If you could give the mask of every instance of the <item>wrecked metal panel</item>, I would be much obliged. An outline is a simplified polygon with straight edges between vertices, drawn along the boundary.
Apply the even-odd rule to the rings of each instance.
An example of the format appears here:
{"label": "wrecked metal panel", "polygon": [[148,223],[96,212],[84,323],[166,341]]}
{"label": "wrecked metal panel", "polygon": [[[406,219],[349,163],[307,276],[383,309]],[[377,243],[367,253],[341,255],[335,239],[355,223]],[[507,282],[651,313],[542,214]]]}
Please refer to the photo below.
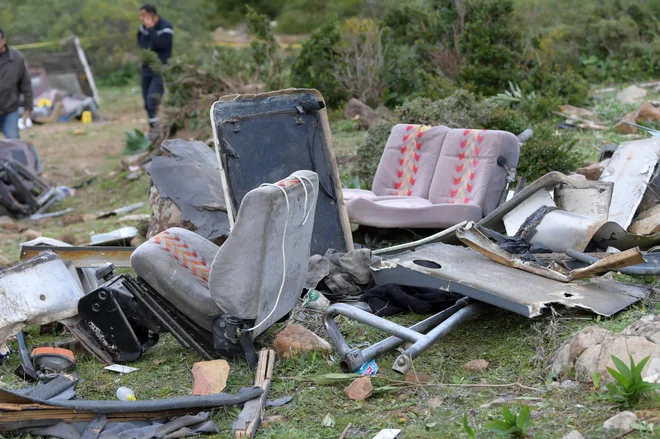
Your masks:
{"label": "wrecked metal panel", "polygon": [[123,227],[106,233],[91,235],[91,246],[101,245],[110,245],[108,246],[116,245],[127,246],[133,238],[137,235],[138,231],[135,227]]}
{"label": "wrecked metal panel", "polygon": [[389,283],[420,287],[438,288],[467,296],[480,301],[529,317],[539,316],[545,307],[555,304],[586,309],[604,316],[610,316],[624,309],[645,296],[645,287],[600,279],[595,279],[563,283],[499,264],[471,249],[467,248],[437,243],[422,247],[413,252],[402,253],[376,263],[372,267],[372,273],[377,284],[382,285]]}
{"label": "wrecked metal panel", "polygon": [[346,252],[353,248],[350,226],[343,202],[341,186],[334,155],[332,151],[330,134],[324,102],[321,95],[316,90],[298,90],[293,89],[256,95],[236,95],[224,97],[213,105],[212,115],[217,143],[221,152],[231,211],[235,215],[245,195],[262,184],[279,181],[300,170],[315,171],[319,177],[319,190],[311,248],[311,254],[324,254],[328,248]]}
{"label": "wrecked metal panel", "polygon": [[66,261],[71,261],[75,267],[81,268],[92,267],[99,267],[107,263],[112,263],[118,268],[130,268],[130,256],[136,248],[130,247],[118,247],[112,246],[108,247],[94,246],[72,247],[28,246],[22,245],[20,259],[24,260],[33,258],[44,252],[51,252],[56,254],[62,259]]}
{"label": "wrecked metal panel", "polygon": [[4,344],[7,337],[15,334],[27,324],[44,324],[74,316],[77,312],[78,301],[84,294],[79,285],[60,258],[51,253],[45,253],[33,259],[19,263],[13,267],[0,272],[0,344]]}
{"label": "wrecked metal panel", "polygon": [[567,183],[561,183],[554,189],[555,201],[556,205],[561,209],[577,214],[597,219],[601,221],[606,221],[609,213],[609,209],[611,202],[613,187],[613,183],[609,182],[598,182],[592,181],[590,187],[577,188]]}
{"label": "wrecked metal panel", "polygon": [[544,213],[542,219],[533,227],[533,230],[526,230],[528,243],[541,244],[547,248],[555,252],[564,252],[568,249],[574,249],[581,252],[585,249],[600,226],[602,222],[596,219],[557,209]]}
{"label": "wrecked metal panel", "polygon": [[503,220],[505,227],[507,236],[515,236],[522,225],[526,222],[527,218],[535,212],[541,207],[546,206],[556,207],[552,198],[547,190],[539,190],[526,199],[516,207],[506,214],[504,215]]}
{"label": "wrecked metal panel", "polygon": [[471,223],[467,226],[459,228],[456,233],[460,240],[469,247],[492,260],[501,264],[562,282],[568,282],[579,279],[589,278],[596,275],[634,265],[646,263],[638,248],[608,255],[589,266],[572,270],[565,274],[531,261],[522,260],[502,249],[488,238]]}
{"label": "wrecked metal panel", "polygon": [[479,227],[486,227],[501,233],[506,231],[503,221],[504,216],[540,190],[544,190],[549,191],[561,182],[565,182],[576,188],[583,188],[590,187],[593,182],[587,180],[569,177],[559,172],[552,171],[532,183],[477,223]]}
{"label": "wrecked metal panel", "polygon": [[609,212],[608,220],[619,224],[623,229],[627,229],[632,221],[638,206],[646,190],[648,184],[653,174],[660,155],[660,138],[649,138],[641,140],[623,143],[615,151],[607,166],[604,170],[599,180],[605,182],[612,182],[614,185]]}
{"label": "wrecked metal panel", "polygon": [[170,153],[170,157],[162,156],[154,158],[148,170],[153,185],[157,188],[161,198],[165,198],[171,200],[181,212],[181,221],[192,223],[196,227],[195,232],[207,239],[212,241],[219,237],[228,235],[230,230],[226,210],[221,180],[216,158],[212,150],[203,142],[192,141],[192,142],[177,139],[165,141],[161,146],[162,149]]}
{"label": "wrecked metal panel", "polygon": [[606,222],[600,226],[593,236],[593,241],[597,243],[599,247],[605,249],[608,247],[612,247],[623,250],[635,247],[645,250],[654,246],[660,244],[660,232],[650,235],[639,235],[627,232],[618,224],[614,222]]}

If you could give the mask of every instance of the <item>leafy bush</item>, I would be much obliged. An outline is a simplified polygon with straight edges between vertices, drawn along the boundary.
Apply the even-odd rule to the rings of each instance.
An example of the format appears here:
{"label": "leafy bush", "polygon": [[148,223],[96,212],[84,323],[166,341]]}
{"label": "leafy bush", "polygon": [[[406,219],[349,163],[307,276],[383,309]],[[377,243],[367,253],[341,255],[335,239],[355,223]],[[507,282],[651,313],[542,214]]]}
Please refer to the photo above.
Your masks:
{"label": "leafy bush", "polygon": [[342,133],[349,133],[359,131],[360,127],[358,120],[352,120],[342,119],[332,124],[331,128],[333,132]]}
{"label": "leafy bush", "polygon": [[337,21],[331,21],[326,23],[311,35],[310,39],[304,44],[300,53],[293,64],[291,71],[291,81],[293,86],[301,88],[314,88],[319,90],[324,97],[329,108],[338,108],[343,106],[350,96],[347,90],[342,87],[334,74],[335,67],[339,60],[334,48],[340,42],[340,31]]}
{"label": "leafy bush", "polygon": [[517,167],[518,175],[527,179],[528,182],[535,180],[551,171],[558,171],[564,173],[568,173],[575,170],[583,161],[582,155],[574,150],[578,140],[574,134],[568,131],[555,132],[555,125],[551,123],[533,125],[534,133],[530,139],[521,146],[520,155]]}
{"label": "leafy bush", "polygon": [[510,411],[507,406],[503,406],[503,411],[504,419],[500,421],[495,421],[485,424],[484,428],[499,436],[521,437],[525,436],[525,432],[531,421],[530,410],[528,406],[524,406],[521,410],[519,414],[515,414]]}
{"label": "leafy bush", "polygon": [[136,63],[130,61],[123,64],[118,68],[107,74],[98,81],[100,85],[108,87],[117,87],[132,84],[138,84],[139,68]]}
{"label": "leafy bush", "polygon": [[517,82],[523,48],[520,27],[511,25],[511,18],[513,14],[513,0],[472,0],[467,3],[464,29],[458,40],[458,46],[464,61],[459,77],[465,89],[485,95],[493,95],[505,88],[509,81]]}
{"label": "leafy bush", "polygon": [[151,142],[140,129],[136,129],[133,131],[127,131],[125,134],[125,141],[124,139],[125,147],[121,153],[128,155],[135,154],[144,151],[148,149],[152,146]]}
{"label": "leafy bush", "polygon": [[630,360],[629,368],[625,363],[615,356],[611,355],[612,360],[617,370],[607,367],[608,372],[615,379],[615,383],[607,383],[608,397],[610,401],[622,404],[627,407],[636,403],[645,394],[654,392],[660,389],[660,384],[644,382],[642,375],[642,370],[651,357],[647,356],[636,365],[631,355]]}

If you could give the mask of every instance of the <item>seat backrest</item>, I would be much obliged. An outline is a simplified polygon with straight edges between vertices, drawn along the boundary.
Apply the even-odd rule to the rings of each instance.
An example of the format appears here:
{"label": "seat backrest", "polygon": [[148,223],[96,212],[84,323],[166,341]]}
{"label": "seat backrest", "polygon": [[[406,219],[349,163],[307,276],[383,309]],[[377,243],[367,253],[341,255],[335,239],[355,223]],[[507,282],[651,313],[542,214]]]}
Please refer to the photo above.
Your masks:
{"label": "seat backrest", "polygon": [[452,129],[445,137],[431,185],[429,199],[433,204],[452,203],[472,204],[481,206],[485,216],[497,207],[502,193],[506,186],[506,170],[496,162],[500,156],[504,158],[508,167],[513,169],[517,166],[519,154],[519,145],[517,137],[511,133],[503,131],[499,131],[464,129]]}
{"label": "seat backrest", "polygon": [[307,270],[318,192],[318,175],[311,171],[298,171],[286,179],[272,185],[265,185],[248,192],[241,203],[234,228],[214,259],[209,276],[209,288],[212,299],[223,310],[232,316],[255,321],[255,325],[261,325],[251,333],[255,337],[290,312],[301,295]]}
{"label": "seat backrest", "polygon": [[449,128],[442,126],[433,127],[420,125],[398,124],[393,127],[380,161],[375,175],[372,190],[376,196],[396,195],[428,198],[429,189],[444,140]]}

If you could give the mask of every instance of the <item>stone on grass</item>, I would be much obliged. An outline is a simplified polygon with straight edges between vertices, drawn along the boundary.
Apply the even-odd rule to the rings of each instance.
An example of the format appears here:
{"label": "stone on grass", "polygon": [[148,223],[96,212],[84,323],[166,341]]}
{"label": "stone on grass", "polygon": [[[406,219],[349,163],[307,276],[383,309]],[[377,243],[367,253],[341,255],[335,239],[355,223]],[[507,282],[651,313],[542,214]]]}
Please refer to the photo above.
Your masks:
{"label": "stone on grass", "polygon": [[415,372],[409,371],[404,377],[404,381],[414,384],[426,384],[430,382],[431,378],[427,373],[423,372]]}
{"label": "stone on grass", "polygon": [[28,229],[23,232],[23,236],[27,241],[31,241],[42,236],[42,233],[36,231],[32,229]]}
{"label": "stone on grass", "polygon": [[600,162],[579,168],[576,171],[576,173],[585,176],[586,179],[592,181],[598,181],[603,171],[609,163],[609,159]]}
{"label": "stone on grass", "polygon": [[274,347],[279,359],[293,357],[300,353],[315,351],[321,351],[325,354],[329,354],[332,349],[331,345],[325,340],[301,325],[297,324],[293,324],[288,326],[275,337],[274,343]]}
{"label": "stone on grass", "polygon": [[344,389],[344,393],[351,399],[357,401],[361,401],[365,400],[371,396],[373,392],[373,387],[371,383],[371,379],[368,377],[361,377],[354,380],[349,386]]}
{"label": "stone on grass", "polygon": [[638,421],[638,417],[632,412],[628,411],[624,411],[612,417],[603,423],[603,427],[606,433],[610,434],[618,432],[622,432],[627,431],[631,429],[631,424]]}
{"label": "stone on grass", "polygon": [[368,129],[373,125],[379,123],[384,123],[387,121],[370,107],[359,100],[352,97],[347,103],[344,115],[348,120],[356,120],[362,129]]}
{"label": "stone on grass", "polygon": [[601,344],[605,339],[607,337],[613,334],[612,332],[605,329],[594,326],[587,326],[580,331],[574,338],[570,344],[568,361],[572,363],[574,361],[589,347]]}
{"label": "stone on grass", "polygon": [[193,395],[209,395],[222,392],[225,388],[230,369],[229,363],[225,360],[213,360],[209,361],[198,362],[193,365],[192,371],[194,379],[194,384]]}
{"label": "stone on grass", "polygon": [[476,360],[472,360],[464,364],[464,369],[471,372],[479,372],[484,371],[488,368],[489,364],[489,362],[483,359],[478,359]]}
{"label": "stone on grass", "polygon": [[580,387],[580,383],[575,381],[570,380],[566,380],[561,383],[561,385],[562,389],[567,390],[578,390]]}
{"label": "stone on grass", "polygon": [[562,439],[584,439],[584,437],[579,431],[575,430],[572,431],[568,433],[569,434],[564,435]]}
{"label": "stone on grass", "polygon": [[635,85],[631,85],[623,90],[617,94],[617,98],[620,102],[627,103],[635,103],[641,100],[647,95],[647,91],[644,89]]}

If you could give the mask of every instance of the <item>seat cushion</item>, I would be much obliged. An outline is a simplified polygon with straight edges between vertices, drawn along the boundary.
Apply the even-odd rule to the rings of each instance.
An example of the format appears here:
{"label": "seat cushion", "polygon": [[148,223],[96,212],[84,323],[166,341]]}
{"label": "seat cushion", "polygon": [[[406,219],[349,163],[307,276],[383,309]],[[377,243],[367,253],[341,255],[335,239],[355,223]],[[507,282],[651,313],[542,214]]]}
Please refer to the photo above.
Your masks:
{"label": "seat cushion", "polygon": [[344,201],[350,201],[359,198],[374,198],[378,196],[374,192],[366,190],[358,189],[342,189],[342,193]]}
{"label": "seat cushion", "polygon": [[372,189],[374,194],[378,196],[389,196],[393,195],[406,196],[416,196],[424,198],[428,198],[429,189],[444,140],[449,128],[442,126],[431,127],[421,125],[399,124],[393,127],[380,161],[375,175]]}
{"label": "seat cushion", "polygon": [[405,227],[410,228],[447,228],[463,221],[477,221],[481,219],[482,215],[481,207],[476,205],[447,203],[434,205],[429,201],[419,197],[395,197],[388,199],[375,200],[369,199],[357,199],[352,201],[348,210],[351,222],[374,227],[387,228]]}
{"label": "seat cushion", "polygon": [[148,240],[137,248],[133,253],[130,260],[133,270],[176,308],[195,322],[211,332],[213,320],[223,312],[212,299],[209,291],[208,282],[211,264],[220,247],[193,232],[180,228],[170,228]]}
{"label": "seat cushion", "polygon": [[477,205],[481,207],[483,216],[488,214],[497,207],[501,196],[506,186],[506,170],[497,164],[497,160],[501,155],[505,159],[508,167],[515,168],[518,162],[519,150],[519,144],[516,136],[508,132],[464,129],[452,129],[446,136],[431,185],[428,198],[434,204],[441,204],[445,203]]}

